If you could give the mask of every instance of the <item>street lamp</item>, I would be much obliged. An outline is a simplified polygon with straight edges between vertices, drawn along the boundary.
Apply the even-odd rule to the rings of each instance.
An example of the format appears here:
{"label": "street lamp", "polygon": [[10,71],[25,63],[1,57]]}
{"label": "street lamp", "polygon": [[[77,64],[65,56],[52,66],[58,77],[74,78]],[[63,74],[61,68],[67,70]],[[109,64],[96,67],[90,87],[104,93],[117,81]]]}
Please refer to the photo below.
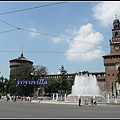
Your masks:
{"label": "street lamp", "polygon": [[6,94],[6,83],[4,86],[5,90],[4,91]]}
{"label": "street lamp", "polygon": [[31,79],[32,81],[33,74],[34,73],[29,74],[31,75]]}
{"label": "street lamp", "polygon": [[37,91],[38,94],[37,95],[39,98],[39,92],[40,88],[38,86]]}
{"label": "street lamp", "polygon": [[58,94],[60,97],[61,102],[62,101],[64,90],[63,91],[62,82],[63,82],[62,79],[59,83],[59,87]]}
{"label": "street lamp", "polygon": [[[30,72],[31,80],[33,80],[33,75],[35,74],[31,73]],[[30,97],[32,97],[32,94],[30,92]]]}

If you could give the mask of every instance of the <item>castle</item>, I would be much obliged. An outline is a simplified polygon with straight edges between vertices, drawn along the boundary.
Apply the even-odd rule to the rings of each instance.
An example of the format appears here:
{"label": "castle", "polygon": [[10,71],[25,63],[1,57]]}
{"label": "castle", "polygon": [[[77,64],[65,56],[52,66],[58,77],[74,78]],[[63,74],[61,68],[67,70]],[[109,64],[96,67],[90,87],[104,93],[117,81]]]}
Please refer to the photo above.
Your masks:
{"label": "castle", "polygon": [[[116,18],[118,17],[116,17],[113,22],[112,37],[109,41],[110,49],[110,53],[107,55],[102,56],[103,58],[104,65],[105,69],[105,72],[89,72],[89,73],[94,75],[96,76],[98,85],[102,93],[102,95],[106,96],[107,95],[109,94],[111,96],[117,96],[119,94],[120,96],[120,85],[118,85],[117,81],[116,83],[117,78],[116,76],[118,67],[120,64],[120,23],[119,19]],[[28,63],[32,65],[33,63],[33,62],[26,59],[23,55],[23,52],[20,57],[9,61],[10,63],[10,76],[12,73],[13,68],[17,67],[20,65],[18,64]],[[49,74],[45,77],[47,78],[51,78],[51,77],[56,79],[62,75],[58,74]],[[68,80],[75,75],[75,73],[69,74],[69,73],[65,76],[67,76]]]}

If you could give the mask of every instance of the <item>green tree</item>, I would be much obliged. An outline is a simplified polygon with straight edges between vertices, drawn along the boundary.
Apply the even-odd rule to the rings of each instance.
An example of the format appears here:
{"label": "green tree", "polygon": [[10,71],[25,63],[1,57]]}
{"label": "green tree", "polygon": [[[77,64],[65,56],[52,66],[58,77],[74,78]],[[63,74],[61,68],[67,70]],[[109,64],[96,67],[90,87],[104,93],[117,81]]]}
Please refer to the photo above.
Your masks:
{"label": "green tree", "polygon": [[72,87],[74,80],[75,74],[71,79],[70,77],[68,81],[67,77],[67,73],[68,74],[66,69],[65,69],[63,65],[62,65],[60,70],[59,68],[61,76],[58,80],[58,84],[57,82],[58,86],[57,88],[60,90],[63,90],[67,93],[65,94],[70,94],[71,92]]}
{"label": "green tree", "polygon": [[45,67],[41,65],[38,65],[34,66],[34,68],[33,75],[37,77],[37,78],[42,77],[43,77],[48,74],[48,70],[47,67]]}
{"label": "green tree", "polygon": [[0,81],[3,83],[5,79],[3,76],[3,74],[0,78]]}
{"label": "green tree", "polygon": [[72,80],[67,80],[66,74],[67,76],[67,70],[65,70],[63,65],[62,64],[61,69],[59,69],[60,71],[61,77],[57,79],[53,78],[48,78],[47,80],[47,84],[43,85],[40,85],[40,88],[42,88],[43,86],[45,93],[44,95],[46,96],[47,95],[51,96],[53,93],[58,93],[59,90],[65,90],[63,91],[69,93],[67,94],[71,93],[71,89],[73,84],[73,78],[70,79]]}
{"label": "green tree", "polygon": [[31,80],[31,74],[33,71],[34,70],[32,65],[31,65],[27,63],[25,64],[23,64],[18,67],[19,68],[14,69],[13,73],[12,71],[12,77],[11,75],[10,80],[8,84],[9,84],[9,89],[8,90],[12,95],[14,93],[15,94],[27,96],[30,96],[30,92],[31,93],[35,92],[33,90],[34,85],[26,85],[25,87],[22,85],[20,85],[16,87],[17,81],[20,80]]}
{"label": "green tree", "polygon": [[17,69],[16,67],[12,73],[12,77],[9,78],[13,80],[14,79],[20,80],[18,79],[23,80],[30,80],[31,76],[31,74],[33,71],[33,66],[27,63],[26,64],[20,65]]}
{"label": "green tree", "polygon": [[8,92],[8,86],[9,80],[6,78],[4,78],[4,92],[1,94],[6,95]]}
{"label": "green tree", "polygon": [[3,75],[0,77],[0,93],[4,94],[5,92],[5,82],[7,79],[8,78],[4,78]]}
{"label": "green tree", "polygon": [[67,87],[68,89],[68,85],[67,82],[68,84],[67,80],[67,76],[66,78],[67,72],[68,71],[64,68],[63,64],[59,70],[60,70],[61,77],[57,79],[59,80],[57,81],[58,87],[58,91],[62,92],[59,94],[63,94],[66,93]]}
{"label": "green tree", "polygon": [[44,86],[44,90],[46,94],[44,95],[49,95],[50,97],[53,93],[57,93],[57,89],[58,91],[57,86],[57,80],[56,80],[53,78],[48,78],[47,80],[47,84],[46,85],[42,85]]}
{"label": "green tree", "polygon": [[0,81],[0,93],[3,93],[4,91],[4,83]]}
{"label": "green tree", "polygon": [[[37,80],[43,78],[47,75],[48,71],[47,67],[41,65],[38,65],[34,66],[32,75],[32,79]],[[41,96],[44,90],[44,87],[47,85],[41,85],[43,84],[39,85],[34,85],[34,91],[35,91],[39,90],[37,89],[40,88],[41,94]]]}
{"label": "green tree", "polygon": [[59,68],[61,76],[61,77],[63,80],[66,79],[67,70],[65,69],[63,65],[62,65],[60,69]]}
{"label": "green tree", "polygon": [[67,88],[65,89],[67,89],[66,93],[69,94],[71,94],[72,86],[74,82],[74,80],[72,78],[71,80],[67,80]]}

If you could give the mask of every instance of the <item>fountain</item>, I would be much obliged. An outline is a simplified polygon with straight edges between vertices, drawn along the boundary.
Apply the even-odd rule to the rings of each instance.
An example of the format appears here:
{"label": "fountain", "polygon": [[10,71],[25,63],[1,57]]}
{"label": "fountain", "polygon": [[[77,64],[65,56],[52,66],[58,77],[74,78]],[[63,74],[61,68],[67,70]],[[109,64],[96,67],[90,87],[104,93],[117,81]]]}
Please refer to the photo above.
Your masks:
{"label": "fountain", "polygon": [[96,98],[102,101],[102,97],[101,92],[98,85],[97,84],[97,80],[95,75],[90,74],[86,73],[87,74],[80,74],[75,76],[74,85],[72,87],[71,95],[70,93],[67,97],[68,102],[69,101],[78,101],[78,97],[80,97],[84,100],[87,98],[91,98],[91,97],[96,99]]}

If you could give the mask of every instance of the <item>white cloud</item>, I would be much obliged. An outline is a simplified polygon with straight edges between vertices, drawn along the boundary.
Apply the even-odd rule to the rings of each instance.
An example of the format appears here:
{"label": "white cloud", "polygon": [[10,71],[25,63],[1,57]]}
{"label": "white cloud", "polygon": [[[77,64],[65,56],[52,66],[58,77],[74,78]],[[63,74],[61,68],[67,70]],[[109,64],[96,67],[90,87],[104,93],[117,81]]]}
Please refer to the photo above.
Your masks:
{"label": "white cloud", "polygon": [[57,43],[61,41],[62,39],[59,37],[54,37],[52,38],[53,42]]}
{"label": "white cloud", "polygon": [[69,38],[64,36],[65,35],[63,35],[56,37],[52,37],[52,41],[56,43],[63,41],[65,41],[69,42]]}
{"label": "white cloud", "polygon": [[28,30],[32,31],[30,33],[31,37],[35,37],[41,34],[34,28]]}
{"label": "white cloud", "polygon": [[77,31],[76,29],[76,35],[73,39],[73,40],[69,42],[69,48],[66,52],[66,53],[68,60],[77,61],[89,61],[94,59],[101,58],[101,56],[104,52],[102,50],[100,46],[96,46],[103,40],[103,35],[98,32],[96,32],[93,28],[93,27],[91,23],[89,23],[86,25],[81,26]]}
{"label": "white cloud", "polygon": [[[76,28],[71,26],[70,24],[70,28],[65,30],[65,31],[66,32],[64,36],[61,32],[61,35],[57,37],[52,37],[52,41],[55,43],[61,42],[62,41],[69,42],[72,36],[74,36],[75,33],[76,35]],[[66,38],[66,36],[67,36],[67,37]],[[69,37],[68,38],[68,36],[69,36]]]}
{"label": "white cloud", "polygon": [[94,17],[99,20],[102,26],[106,26],[111,25],[114,19],[115,19],[115,17],[116,13],[119,19],[120,13],[120,1],[111,1],[113,2],[109,1],[105,1],[103,2],[98,3],[95,7],[94,5],[94,9],[93,7],[92,11],[93,9]]}

